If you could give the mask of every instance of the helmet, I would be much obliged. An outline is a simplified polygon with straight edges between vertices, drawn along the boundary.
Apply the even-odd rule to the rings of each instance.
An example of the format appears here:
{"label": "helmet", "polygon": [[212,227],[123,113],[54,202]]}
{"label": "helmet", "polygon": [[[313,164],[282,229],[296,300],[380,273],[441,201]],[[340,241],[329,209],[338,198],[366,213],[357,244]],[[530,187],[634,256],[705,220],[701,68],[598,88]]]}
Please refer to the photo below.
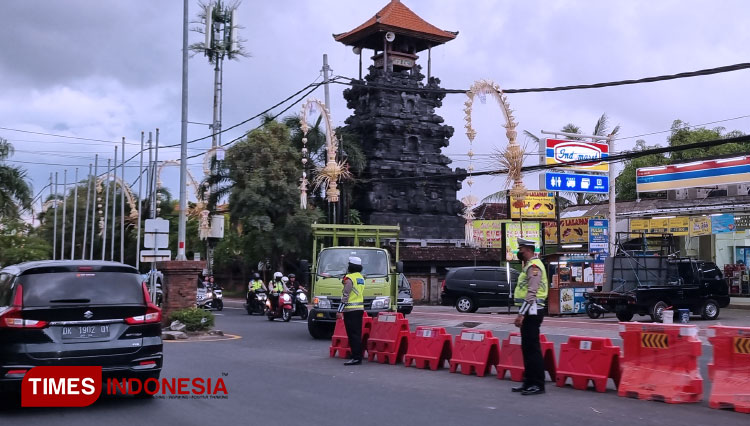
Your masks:
{"label": "helmet", "polygon": [[273,276],[274,280],[279,279],[284,275],[280,272],[275,272]]}
{"label": "helmet", "polygon": [[296,278],[296,275],[294,274],[289,274],[288,277],[288,278],[292,279],[290,278]]}
{"label": "helmet", "polygon": [[259,273],[254,273],[253,277],[256,279],[259,279],[260,277]]}
{"label": "helmet", "polygon": [[287,277],[282,277],[281,279],[282,283],[286,284],[289,280]]}

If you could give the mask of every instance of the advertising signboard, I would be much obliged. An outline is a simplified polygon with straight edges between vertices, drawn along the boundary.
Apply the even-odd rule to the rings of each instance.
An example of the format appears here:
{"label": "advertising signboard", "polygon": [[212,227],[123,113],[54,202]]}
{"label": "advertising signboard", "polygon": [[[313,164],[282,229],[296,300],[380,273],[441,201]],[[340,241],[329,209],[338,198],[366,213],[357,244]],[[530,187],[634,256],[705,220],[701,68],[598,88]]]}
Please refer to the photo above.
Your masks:
{"label": "advertising signboard", "polygon": [[502,224],[509,221],[505,220],[473,220],[473,232],[474,240],[478,247],[489,248],[502,248]]}
{"label": "advertising signboard", "polygon": [[589,252],[594,253],[609,253],[609,246],[608,219],[590,219],[588,224],[589,246]]}
{"label": "advertising signboard", "polygon": [[546,164],[563,166],[567,163],[585,160],[593,160],[590,162],[578,164],[570,166],[565,167],[572,170],[595,171],[608,172],[608,163],[600,161],[608,156],[608,144],[573,140],[546,139]]}
{"label": "advertising signboard", "polygon": [[690,222],[689,233],[690,237],[699,236],[711,235],[712,231],[712,223],[710,217],[702,216],[696,217],[690,217]]}
{"label": "advertising signboard", "polygon": [[519,209],[516,205],[516,200],[512,195],[510,198],[510,208],[511,218],[516,219],[556,219],[555,200],[555,195],[553,192],[541,191],[529,191],[523,201],[524,205]]}
{"label": "advertising signboard", "polygon": [[669,232],[676,236],[687,236],[688,234],[690,222],[688,217],[678,217],[674,218],[670,218],[668,224],[669,228]]}
{"label": "advertising signboard", "polygon": [[579,243],[588,243],[588,231],[589,217],[579,217],[577,218],[568,218],[559,220],[561,224],[560,231],[562,234],[560,238],[560,244]]}
{"label": "advertising signboard", "polygon": [[552,191],[580,192],[605,194],[609,192],[609,176],[584,174],[573,174],[553,173],[549,172],[545,174],[545,181],[546,189]]}
{"label": "advertising signboard", "polygon": [[750,156],[746,157],[738,157],[716,160],[710,160],[656,167],[640,168],[636,170],[636,192],[654,192],[686,188],[712,186],[750,182]]}
{"label": "advertising signboard", "polygon": [[711,215],[711,233],[713,234],[726,233],[735,232],[735,222],[733,214],[722,214],[718,215]]}
{"label": "advertising signboard", "polygon": [[506,250],[506,261],[514,261],[518,260],[517,255],[516,255],[519,248],[517,240],[519,237],[536,242],[535,243],[535,253],[539,254],[541,249],[541,222],[523,222],[523,229],[521,226],[521,222],[508,222],[505,224]]}

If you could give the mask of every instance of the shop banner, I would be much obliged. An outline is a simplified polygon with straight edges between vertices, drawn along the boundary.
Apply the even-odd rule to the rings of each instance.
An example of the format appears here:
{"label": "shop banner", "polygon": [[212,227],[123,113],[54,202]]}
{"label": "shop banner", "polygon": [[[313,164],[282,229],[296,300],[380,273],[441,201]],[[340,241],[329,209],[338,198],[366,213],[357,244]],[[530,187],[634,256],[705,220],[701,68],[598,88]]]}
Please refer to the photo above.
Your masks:
{"label": "shop banner", "polygon": [[563,166],[567,163],[587,160],[591,160],[591,162],[572,165],[567,167],[570,169],[589,171],[599,171],[606,172],[609,170],[608,163],[601,161],[608,157],[608,152],[609,148],[607,143],[588,142],[577,140],[568,140],[546,139],[546,164]]}
{"label": "shop banner", "polygon": [[588,231],[589,217],[579,217],[577,218],[572,218],[560,219],[561,226],[560,231],[562,234],[560,240],[560,244],[579,243],[589,243]]}
{"label": "shop banner", "polygon": [[585,306],[586,300],[584,295],[586,292],[587,288],[560,288],[560,314],[574,314],[585,313]]}
{"label": "shop banner", "polygon": [[510,206],[511,218],[516,219],[556,219],[555,201],[554,192],[537,191],[535,192],[527,192],[527,194],[522,202],[524,207],[517,207],[517,200],[512,195],[510,198]]}
{"label": "shop banner", "polygon": [[719,214],[721,215],[711,216],[711,234],[728,233],[735,231],[735,222],[733,214]]}
{"label": "shop banner", "polygon": [[746,215],[742,216],[735,216],[735,227],[736,231],[744,231],[750,229],[750,217],[749,215]]}
{"label": "shop banner", "polygon": [[473,230],[474,240],[478,247],[489,248],[502,248],[502,224],[509,221],[505,220],[473,220]]}
{"label": "shop banner", "polygon": [[558,233],[557,222],[553,221],[544,221],[543,224],[544,230],[545,244],[550,245],[554,245],[558,244]]}
{"label": "shop banner", "polygon": [[594,253],[609,253],[609,227],[607,219],[590,219],[588,223],[589,247],[589,252]]}
{"label": "shop banner", "polygon": [[699,161],[681,164],[636,169],[636,192],[654,192],[678,189],[743,183],[750,181],[750,156],[713,160]]}
{"label": "shop banner", "polygon": [[539,255],[541,247],[541,224],[538,222],[523,222],[523,233],[520,222],[509,222],[505,224],[506,250],[506,261],[514,261],[518,260],[517,256],[517,252],[519,248],[517,240],[519,237],[536,242],[535,243],[535,252]]}
{"label": "shop banner", "polygon": [[649,232],[649,219],[630,219],[629,224],[630,232],[636,232],[639,234],[632,234],[630,238],[640,238],[640,233],[645,232]]}
{"label": "shop banner", "polygon": [[601,260],[601,262],[597,260],[593,265],[594,275],[594,282],[595,286],[602,286],[604,282],[605,266],[605,262]]}
{"label": "shop banner", "polygon": [[690,223],[689,234],[691,237],[700,236],[711,235],[712,231],[712,226],[711,217],[700,216],[698,217],[690,217]]}
{"label": "shop banner", "polygon": [[679,217],[675,218],[670,218],[668,224],[669,222],[669,232],[676,236],[687,236],[689,232],[690,222],[689,217]]}
{"label": "shop banner", "polygon": [[665,233],[669,232],[669,219],[649,219],[649,232],[654,233]]}

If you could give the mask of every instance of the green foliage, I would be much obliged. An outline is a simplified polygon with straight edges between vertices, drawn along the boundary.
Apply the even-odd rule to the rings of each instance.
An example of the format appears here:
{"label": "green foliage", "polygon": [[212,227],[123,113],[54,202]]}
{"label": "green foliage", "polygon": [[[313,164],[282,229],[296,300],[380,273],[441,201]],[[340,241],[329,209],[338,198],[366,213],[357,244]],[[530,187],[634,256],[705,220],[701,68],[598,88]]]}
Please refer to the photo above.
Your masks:
{"label": "green foliage", "polygon": [[310,225],[321,219],[321,212],[313,207],[304,210],[299,207],[300,200],[299,181],[301,174],[300,150],[292,143],[289,128],[274,121],[268,121],[264,126],[249,133],[246,138],[233,146],[227,151],[225,161],[216,176],[212,176],[208,183],[214,184],[224,183],[222,189],[229,195],[229,205],[231,228],[226,238],[217,246],[215,260],[216,264],[225,266],[242,260],[245,264],[254,265],[260,260],[270,258],[274,267],[279,267],[283,255],[287,259],[309,254],[311,244]]}
{"label": "green foliage", "polygon": [[186,329],[189,331],[198,331],[207,330],[214,326],[215,318],[211,312],[196,308],[188,308],[175,311],[171,313],[168,318],[168,322],[179,321],[186,325]]}
{"label": "green foliage", "polygon": [[4,219],[0,219],[0,266],[5,266],[35,260],[41,260],[50,258],[52,248],[50,244],[45,240],[34,235],[30,226],[18,220]]}
{"label": "green foliage", "polygon": [[32,194],[32,190],[26,179],[26,171],[20,168],[4,164],[4,160],[12,156],[14,152],[14,147],[6,140],[0,137],[0,218],[19,219],[22,210],[27,210],[31,208]]}
{"label": "green foliage", "polygon": [[[672,153],[668,156],[661,154],[653,154],[626,161],[624,169],[618,176],[616,180],[616,186],[617,198],[621,200],[632,200],[637,198],[636,187],[636,169],[646,167],[654,167],[698,159],[737,154],[745,154],[750,151],[750,143],[729,143],[703,148],[691,149]],[[726,133],[723,127],[708,129],[703,127],[691,129],[689,124],[680,120],[675,120],[672,125],[670,134],[667,140],[669,147],[676,147],[700,142],[724,139],[743,136],[742,132],[736,130]],[[659,145],[647,146],[645,141],[638,139],[634,151],[639,151],[655,148]]]}

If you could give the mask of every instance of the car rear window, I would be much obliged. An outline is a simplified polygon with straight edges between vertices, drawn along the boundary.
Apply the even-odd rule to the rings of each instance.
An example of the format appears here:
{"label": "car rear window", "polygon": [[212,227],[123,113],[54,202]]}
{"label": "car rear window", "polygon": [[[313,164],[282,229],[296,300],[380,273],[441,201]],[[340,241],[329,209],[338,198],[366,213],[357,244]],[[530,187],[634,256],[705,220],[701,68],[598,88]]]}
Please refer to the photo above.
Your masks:
{"label": "car rear window", "polygon": [[83,303],[101,305],[140,304],[144,303],[144,298],[140,276],[133,273],[111,272],[60,272],[25,275],[19,276],[19,282],[23,287],[23,303],[25,307],[63,306],[67,304],[79,304]]}
{"label": "car rear window", "polygon": [[13,276],[3,272],[0,276],[0,308],[10,306],[11,300],[11,295],[12,291],[10,286],[12,281]]}
{"label": "car rear window", "polygon": [[489,281],[496,281],[497,279],[496,275],[494,270],[476,270],[474,274],[474,280]]}

